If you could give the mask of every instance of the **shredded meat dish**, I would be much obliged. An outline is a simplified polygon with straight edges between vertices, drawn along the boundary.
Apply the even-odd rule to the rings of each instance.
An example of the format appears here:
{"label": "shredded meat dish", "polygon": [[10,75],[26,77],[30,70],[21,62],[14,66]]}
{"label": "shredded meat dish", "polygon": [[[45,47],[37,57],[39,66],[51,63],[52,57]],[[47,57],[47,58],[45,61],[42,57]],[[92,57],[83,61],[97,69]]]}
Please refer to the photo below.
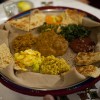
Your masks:
{"label": "shredded meat dish", "polygon": [[39,53],[40,51],[42,55],[45,56],[52,55],[56,56],[60,56],[64,54],[65,53],[66,53],[68,47],[68,43],[64,38],[63,36],[57,34],[53,31],[49,31],[47,32],[41,33],[39,37],[38,36],[37,41],[35,45],[35,49],[39,51]]}
{"label": "shredded meat dish", "polygon": [[33,46],[35,42],[35,37],[32,37],[34,36],[30,33],[28,33],[26,34],[17,36],[12,42],[12,47],[15,53],[16,52],[22,51],[33,48]]}

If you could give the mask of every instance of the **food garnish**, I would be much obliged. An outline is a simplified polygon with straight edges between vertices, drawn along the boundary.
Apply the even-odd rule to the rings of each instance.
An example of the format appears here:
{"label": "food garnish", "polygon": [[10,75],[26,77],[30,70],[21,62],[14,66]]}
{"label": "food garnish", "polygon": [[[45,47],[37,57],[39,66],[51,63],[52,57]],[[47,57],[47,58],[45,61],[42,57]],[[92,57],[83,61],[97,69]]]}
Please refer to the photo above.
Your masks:
{"label": "food garnish", "polygon": [[59,24],[57,25],[61,24],[62,20],[62,17],[61,16],[53,15],[47,15],[46,18],[46,23],[49,24]]}

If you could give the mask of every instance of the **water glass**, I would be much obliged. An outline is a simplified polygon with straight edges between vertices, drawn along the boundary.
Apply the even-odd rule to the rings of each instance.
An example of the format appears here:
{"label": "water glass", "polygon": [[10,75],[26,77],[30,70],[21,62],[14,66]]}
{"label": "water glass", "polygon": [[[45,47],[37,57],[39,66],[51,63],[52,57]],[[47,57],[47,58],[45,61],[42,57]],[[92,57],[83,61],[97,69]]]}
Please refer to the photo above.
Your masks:
{"label": "water glass", "polygon": [[17,14],[18,14],[18,8],[16,4],[16,2],[10,1],[11,0],[4,2],[3,7],[5,12],[8,17],[11,17]]}

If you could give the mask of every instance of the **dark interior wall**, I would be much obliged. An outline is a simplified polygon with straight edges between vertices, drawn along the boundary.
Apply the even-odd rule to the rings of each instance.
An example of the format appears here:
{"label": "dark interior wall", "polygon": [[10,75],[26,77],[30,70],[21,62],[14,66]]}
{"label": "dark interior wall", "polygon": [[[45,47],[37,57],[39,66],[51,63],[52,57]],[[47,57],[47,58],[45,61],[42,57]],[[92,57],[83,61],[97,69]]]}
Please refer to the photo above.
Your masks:
{"label": "dark interior wall", "polygon": [[0,3],[2,3],[7,0],[0,0]]}
{"label": "dark interior wall", "polygon": [[[91,3],[89,3],[90,5],[95,7],[100,8],[100,0],[87,0]],[[1,3],[7,0],[0,0],[0,4]]]}
{"label": "dark interior wall", "polygon": [[100,8],[100,0],[88,0],[91,2],[89,4],[95,7]]}

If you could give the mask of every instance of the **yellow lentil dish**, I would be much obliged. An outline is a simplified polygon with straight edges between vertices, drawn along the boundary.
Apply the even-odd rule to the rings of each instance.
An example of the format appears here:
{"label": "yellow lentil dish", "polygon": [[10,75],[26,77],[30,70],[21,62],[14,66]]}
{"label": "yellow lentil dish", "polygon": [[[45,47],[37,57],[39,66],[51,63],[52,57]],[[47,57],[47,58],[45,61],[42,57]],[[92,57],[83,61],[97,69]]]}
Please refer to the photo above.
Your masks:
{"label": "yellow lentil dish", "polygon": [[58,58],[53,56],[53,55],[45,57],[40,55],[42,54],[37,51],[31,50],[33,49],[27,49],[29,50],[21,51],[19,53],[15,53],[15,54],[14,56],[17,67],[15,68],[16,70],[27,71],[38,72],[44,74],[59,75],[66,72],[70,70],[70,67],[68,63],[67,65],[67,62],[62,58]]}
{"label": "yellow lentil dish", "polygon": [[16,53],[14,54],[15,62],[17,66],[15,69],[17,70],[26,71],[30,71],[28,70],[35,72],[39,72],[39,68],[41,63],[42,63],[42,59],[41,54],[37,51],[31,49],[27,49],[29,50],[21,51],[18,53]]}
{"label": "yellow lentil dish", "polygon": [[59,58],[55,57],[52,55],[50,56],[45,57],[40,68],[40,73],[46,74],[57,75],[64,73],[70,70],[70,66],[69,65],[63,58]]}

